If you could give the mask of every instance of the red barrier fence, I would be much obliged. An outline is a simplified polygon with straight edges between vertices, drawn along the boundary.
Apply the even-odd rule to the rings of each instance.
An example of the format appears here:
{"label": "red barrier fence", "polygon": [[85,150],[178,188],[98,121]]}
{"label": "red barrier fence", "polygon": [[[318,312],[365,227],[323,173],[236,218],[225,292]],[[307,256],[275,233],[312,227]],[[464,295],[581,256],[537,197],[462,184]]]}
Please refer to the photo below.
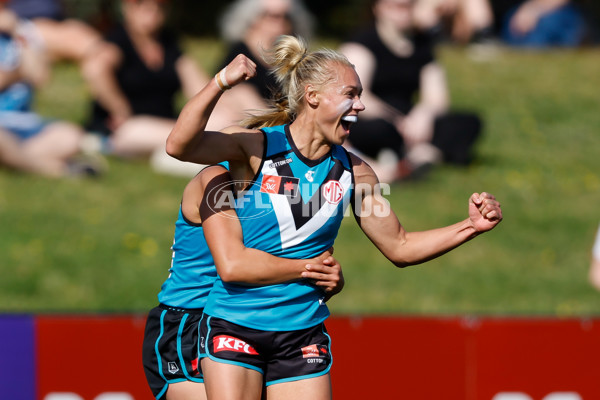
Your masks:
{"label": "red barrier fence", "polygon": [[380,318],[367,317],[359,319],[347,318],[333,318],[328,325],[333,341],[334,366],[332,373],[335,399],[358,399],[533,400],[559,400],[600,399],[600,320],[523,318]]}
{"label": "red barrier fence", "polygon": [[[600,319],[504,318],[480,317],[337,317],[329,318],[327,326],[333,340],[332,351],[334,359],[332,374],[335,399],[486,400],[600,400]],[[136,400],[153,398],[146,384],[141,364],[141,348],[145,316],[87,316],[0,316],[0,366],[0,398],[31,400]]]}

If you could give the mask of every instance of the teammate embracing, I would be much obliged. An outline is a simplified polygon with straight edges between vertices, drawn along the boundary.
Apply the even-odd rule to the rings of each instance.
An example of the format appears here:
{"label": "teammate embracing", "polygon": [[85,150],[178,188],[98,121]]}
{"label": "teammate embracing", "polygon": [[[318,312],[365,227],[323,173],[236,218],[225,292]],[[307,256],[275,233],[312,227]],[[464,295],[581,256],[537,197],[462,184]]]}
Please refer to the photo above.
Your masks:
{"label": "teammate embracing", "polygon": [[[185,399],[206,399],[203,380],[198,358],[198,330],[208,295],[217,277],[214,261],[204,237],[203,218],[209,218],[211,207],[206,206],[209,193],[231,179],[230,173],[224,166],[214,165],[204,169],[188,183],[184,191],[175,227],[172,261],[169,276],[163,284],[158,295],[159,305],[149,312],[146,325],[143,346],[143,363],[148,383],[156,399],[180,400]],[[341,267],[327,250],[318,256],[305,259],[281,259],[263,252],[253,251],[244,254],[251,268],[238,268],[228,278],[245,285],[278,283],[302,278],[302,274],[307,277],[329,297],[340,291],[344,285]],[[218,225],[220,219],[234,225],[240,225],[235,216],[231,222],[225,218],[213,218]],[[227,241],[229,234],[225,228],[219,240]]]}

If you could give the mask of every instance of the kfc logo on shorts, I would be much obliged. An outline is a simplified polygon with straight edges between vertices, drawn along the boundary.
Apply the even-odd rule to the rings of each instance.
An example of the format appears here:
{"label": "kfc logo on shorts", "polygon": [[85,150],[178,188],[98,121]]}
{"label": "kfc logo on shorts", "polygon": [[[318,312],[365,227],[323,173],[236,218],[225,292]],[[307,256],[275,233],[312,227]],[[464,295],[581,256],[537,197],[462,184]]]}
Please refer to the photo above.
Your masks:
{"label": "kfc logo on shorts", "polygon": [[330,180],[324,184],[323,189],[323,196],[328,203],[333,204],[338,204],[342,200],[344,193],[344,189],[339,181]]}
{"label": "kfc logo on shorts", "polygon": [[259,354],[254,348],[245,342],[239,339],[230,336],[224,335],[220,335],[213,338],[213,344],[214,352],[226,351],[230,351],[248,354],[255,355]]}
{"label": "kfc logo on shorts", "polygon": [[323,357],[328,355],[328,351],[327,346],[314,344],[301,348],[303,358]]}

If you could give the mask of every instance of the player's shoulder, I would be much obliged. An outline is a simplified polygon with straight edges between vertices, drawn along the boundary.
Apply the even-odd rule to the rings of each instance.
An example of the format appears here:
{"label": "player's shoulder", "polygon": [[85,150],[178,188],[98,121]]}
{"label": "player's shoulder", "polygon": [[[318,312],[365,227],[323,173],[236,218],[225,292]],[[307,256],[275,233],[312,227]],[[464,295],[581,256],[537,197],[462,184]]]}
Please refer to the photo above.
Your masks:
{"label": "player's shoulder", "polygon": [[352,167],[355,172],[358,171],[365,169],[366,170],[372,170],[368,163],[362,159],[362,158],[351,151],[347,151],[350,161]]}
{"label": "player's shoulder", "polygon": [[190,221],[197,223],[201,222],[199,210],[204,196],[208,193],[221,187],[225,187],[230,180],[229,170],[220,164],[215,164],[204,168],[193,178],[189,181],[184,190],[181,203],[182,211],[185,217]]}
{"label": "player's shoulder", "polygon": [[210,165],[205,167],[189,181],[184,190],[184,194],[187,193],[202,193],[206,186],[210,184],[210,182],[224,175],[228,175],[229,170],[219,163],[214,165]]}
{"label": "player's shoulder", "polygon": [[204,168],[194,177],[190,183],[194,182],[194,185],[200,185],[201,187],[205,187],[210,184],[210,182],[217,178],[222,177],[229,174],[229,170],[225,166],[221,164],[213,164],[215,165],[210,165]]}
{"label": "player's shoulder", "polygon": [[260,134],[260,130],[256,129],[247,128],[239,125],[231,125],[219,130],[223,133],[228,134]]}
{"label": "player's shoulder", "polygon": [[371,166],[359,156],[355,154],[348,150],[352,170],[354,177],[355,183],[360,183],[377,184],[378,180],[377,176]]}

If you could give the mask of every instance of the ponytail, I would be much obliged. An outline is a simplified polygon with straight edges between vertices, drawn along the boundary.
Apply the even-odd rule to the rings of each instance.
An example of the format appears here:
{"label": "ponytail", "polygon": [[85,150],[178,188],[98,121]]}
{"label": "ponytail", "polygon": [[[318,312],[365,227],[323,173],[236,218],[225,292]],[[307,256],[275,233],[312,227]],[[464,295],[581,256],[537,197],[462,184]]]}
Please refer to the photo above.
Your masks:
{"label": "ponytail", "polygon": [[271,66],[270,73],[274,76],[280,91],[279,95],[272,101],[267,109],[256,115],[251,115],[240,123],[249,128],[257,128],[287,124],[294,120],[304,105],[303,101],[306,84],[312,84],[316,87],[321,87],[335,78],[331,71],[331,64],[336,63],[352,66],[346,57],[340,53],[329,49],[324,49],[310,53],[306,42],[301,38],[288,35],[282,35],[277,39],[272,48],[266,51],[264,58],[267,64]]}

